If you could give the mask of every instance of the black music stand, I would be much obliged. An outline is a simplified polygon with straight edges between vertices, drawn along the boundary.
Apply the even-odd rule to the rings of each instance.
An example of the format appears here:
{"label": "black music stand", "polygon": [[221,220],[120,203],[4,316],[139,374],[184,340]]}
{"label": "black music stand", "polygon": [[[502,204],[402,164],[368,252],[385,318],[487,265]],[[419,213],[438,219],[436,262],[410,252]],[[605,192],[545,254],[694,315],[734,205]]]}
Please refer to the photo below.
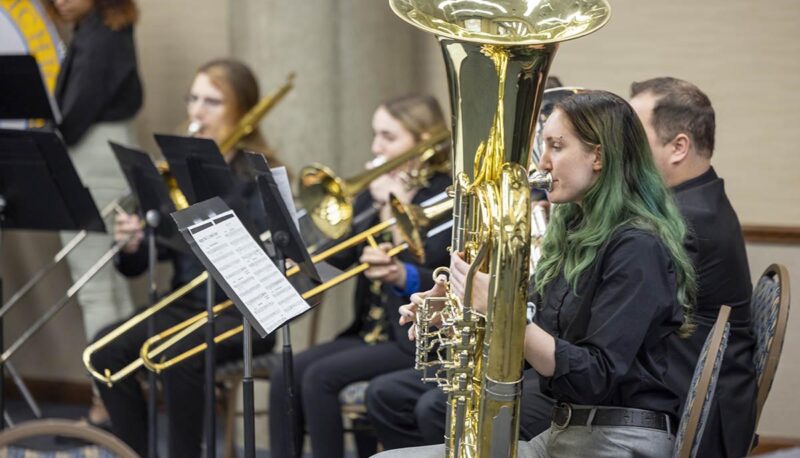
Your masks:
{"label": "black music stand", "polygon": [[[245,203],[236,192],[237,186],[229,167],[215,142],[209,139],[157,134],[154,137],[170,167],[172,173],[190,205],[216,197],[220,197],[239,215],[248,215]],[[214,341],[215,333],[214,316],[213,312],[215,292],[215,281],[210,275],[207,284],[207,312],[209,317],[206,328],[206,366],[205,370],[206,388],[206,423],[205,427],[206,443],[206,456],[211,458],[215,456],[216,427],[215,422],[215,345]],[[248,219],[244,218],[243,222],[251,234],[255,233]]]}
{"label": "black music stand", "polygon": [[[145,152],[109,141],[111,147],[121,167],[130,187],[137,199],[139,206],[139,216],[146,221],[148,211],[155,210],[162,221],[176,210],[165,183],[161,175],[149,155]],[[159,224],[155,229],[156,241],[161,244],[170,248],[184,252],[188,252],[188,247],[176,228],[174,224]]]}
{"label": "black music stand", "polygon": [[[104,223],[89,192],[82,184],[62,142],[54,133],[0,129],[0,238],[4,230],[78,230],[105,231]],[[4,412],[4,399],[3,390],[5,357],[0,362],[0,412]],[[0,319],[0,351],[3,343],[2,321]],[[2,282],[0,278],[0,297],[2,297]],[[4,427],[4,421],[0,420],[0,429]]]}
{"label": "black music stand", "polygon": [[[137,199],[139,216],[146,222],[146,235],[148,250],[148,285],[150,306],[154,305],[158,299],[156,272],[157,252],[156,241],[178,251],[186,251],[188,248],[174,225],[169,222],[161,224],[175,209],[167,188],[161,176],[150,157],[144,152],[108,141],[121,167],[130,187]],[[148,371],[148,457],[157,458],[157,373]],[[147,321],[147,331],[149,337],[156,333],[154,316],[150,316]]]}
{"label": "black music stand", "polygon": [[44,119],[59,124],[61,120],[61,115],[55,102],[47,91],[38,65],[34,57],[27,55],[0,55],[0,85],[3,89],[0,93],[0,119]]}
{"label": "black music stand", "polygon": [[[287,258],[293,260],[314,286],[320,284],[321,280],[289,211],[284,201],[264,156],[256,154],[248,154],[248,159],[256,174],[256,180],[268,220],[267,224],[272,236],[272,244],[273,252],[270,256],[281,272],[285,275],[285,262]],[[294,418],[297,407],[294,393],[293,356],[289,321],[282,326],[283,349],[282,354],[284,376],[286,381],[288,404],[287,416],[289,420],[286,430],[289,437],[290,457],[294,458],[298,453],[294,449]],[[244,419],[245,429],[245,458],[255,458],[254,437],[254,422],[252,360],[252,352],[245,347],[243,385],[243,401],[250,403],[245,405]],[[251,331],[250,326],[245,319],[244,326],[246,343]],[[313,303],[309,303],[312,307],[318,305],[321,299],[316,295]],[[252,449],[248,450],[248,433],[250,433]]]}

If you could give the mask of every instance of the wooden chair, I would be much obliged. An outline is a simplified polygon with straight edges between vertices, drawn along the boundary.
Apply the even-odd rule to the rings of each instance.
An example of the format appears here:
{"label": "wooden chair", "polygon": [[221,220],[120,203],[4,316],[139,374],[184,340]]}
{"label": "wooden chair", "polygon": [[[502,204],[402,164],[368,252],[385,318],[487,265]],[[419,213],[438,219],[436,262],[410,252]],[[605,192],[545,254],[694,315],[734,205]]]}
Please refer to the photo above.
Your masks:
{"label": "wooden chair", "polygon": [[718,377],[727,343],[730,330],[728,319],[730,312],[730,306],[722,306],[716,321],[709,334],[703,346],[694,372],[678,429],[672,458],[687,458],[695,456],[701,439],[714,394]]}
{"label": "wooden chair", "polygon": [[753,327],[756,337],[756,347],[754,353],[754,363],[758,388],[756,402],[756,429],[765,403],[773,382],[782,350],[788,319],[790,303],[790,287],[788,271],[782,264],[771,264],[762,274],[754,290],[751,305],[753,316]]}

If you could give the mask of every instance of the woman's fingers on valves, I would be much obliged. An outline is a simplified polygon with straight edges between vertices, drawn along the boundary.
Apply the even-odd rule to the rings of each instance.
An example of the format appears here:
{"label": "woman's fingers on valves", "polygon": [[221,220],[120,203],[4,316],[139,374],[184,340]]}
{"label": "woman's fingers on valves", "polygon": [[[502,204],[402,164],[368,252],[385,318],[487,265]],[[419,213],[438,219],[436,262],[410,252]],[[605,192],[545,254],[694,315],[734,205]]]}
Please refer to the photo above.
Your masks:
{"label": "woman's fingers on valves", "polygon": [[409,304],[406,304],[398,308],[400,315],[399,323],[402,325],[415,321],[417,305],[413,303]]}
{"label": "woman's fingers on valves", "polygon": [[408,337],[409,341],[415,341],[417,336],[416,331],[416,326],[410,326],[408,330]]}

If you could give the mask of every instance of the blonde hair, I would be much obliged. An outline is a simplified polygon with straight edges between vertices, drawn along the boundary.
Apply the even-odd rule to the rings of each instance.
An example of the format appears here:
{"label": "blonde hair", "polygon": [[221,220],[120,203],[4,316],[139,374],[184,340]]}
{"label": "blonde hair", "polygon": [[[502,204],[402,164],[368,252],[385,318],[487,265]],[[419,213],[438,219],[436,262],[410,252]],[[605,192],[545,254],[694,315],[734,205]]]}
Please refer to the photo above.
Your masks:
{"label": "blonde hair", "polygon": [[[436,99],[430,95],[420,94],[410,94],[385,101],[381,106],[408,131],[413,135],[416,142],[422,141],[424,135],[448,129],[441,107]],[[450,153],[449,148],[444,148],[436,154],[436,159],[445,160]]]}

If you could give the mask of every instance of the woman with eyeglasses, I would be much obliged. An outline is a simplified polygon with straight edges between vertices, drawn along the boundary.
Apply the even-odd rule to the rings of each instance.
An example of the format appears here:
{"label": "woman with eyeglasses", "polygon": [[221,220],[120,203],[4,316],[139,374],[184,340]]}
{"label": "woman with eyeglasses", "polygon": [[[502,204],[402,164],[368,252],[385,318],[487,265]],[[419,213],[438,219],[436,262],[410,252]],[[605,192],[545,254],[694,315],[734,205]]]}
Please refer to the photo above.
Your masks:
{"label": "woman with eyeglasses", "polygon": [[[238,122],[259,100],[259,88],[254,75],[246,65],[233,59],[218,59],[199,67],[187,97],[187,120],[184,125],[194,124],[194,135],[214,139],[218,144],[234,129]],[[191,457],[200,456],[203,432],[204,357],[195,357],[164,371],[161,376],[168,418],[169,442],[169,457]],[[128,377],[109,388],[101,383],[96,385],[110,414],[112,431],[136,451],[144,456],[147,452],[147,416],[145,398],[136,377]],[[237,188],[258,231],[266,230],[260,197],[249,176],[244,150],[262,153],[273,167],[281,164],[270,151],[260,131],[256,128],[231,150],[222,152],[233,171]],[[116,240],[131,239],[123,248],[115,263],[119,271],[127,276],[139,276],[147,270],[147,253],[140,218],[136,215],[120,214],[115,219],[114,236]],[[138,357],[140,348],[148,337],[146,324],[142,323],[93,355],[94,367],[115,371]],[[156,315],[156,330],[163,330],[206,310],[206,294],[204,286],[195,289]],[[170,260],[173,267],[172,290],[182,286],[205,270],[202,264],[190,253],[181,252],[165,246],[159,246],[159,260]],[[216,345],[216,361],[228,361],[242,357],[242,335]],[[233,309],[214,319],[217,330],[228,329],[241,324],[241,315]],[[195,333],[167,353],[169,357],[204,342],[204,333]],[[268,352],[274,344],[274,336],[254,340],[254,353]],[[224,292],[216,287],[216,304],[225,300]],[[121,322],[108,327],[99,334],[98,338],[118,326]]]}

